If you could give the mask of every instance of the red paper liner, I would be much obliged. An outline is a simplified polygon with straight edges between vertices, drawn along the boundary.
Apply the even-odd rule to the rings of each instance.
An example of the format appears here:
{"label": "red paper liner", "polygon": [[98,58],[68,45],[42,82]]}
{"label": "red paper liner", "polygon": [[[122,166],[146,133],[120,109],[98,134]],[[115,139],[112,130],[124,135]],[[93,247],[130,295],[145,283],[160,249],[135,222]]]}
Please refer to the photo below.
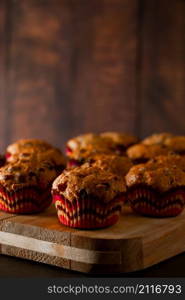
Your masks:
{"label": "red paper liner", "polygon": [[85,229],[90,229],[101,228],[113,225],[117,222],[119,217],[123,201],[125,200],[125,196],[121,196],[114,199],[110,202],[106,204],[101,204],[98,202],[91,199],[81,199],[72,203],[70,202],[60,195],[54,194],[53,199],[57,212],[59,221],[63,224],[70,227]]}
{"label": "red paper liner", "polygon": [[5,188],[1,187],[0,188],[0,210],[10,213],[22,214],[37,213],[42,211],[47,208],[51,204],[52,200],[51,193],[49,188],[42,192],[35,189],[33,188],[35,187],[26,188],[20,189],[22,190],[8,192]]}
{"label": "red paper liner", "polygon": [[10,152],[6,152],[5,154],[5,158],[8,163],[10,158],[11,158],[12,154]]}
{"label": "red paper liner", "polygon": [[69,156],[73,153],[73,150],[68,146],[66,146],[65,151],[66,155]]}
{"label": "red paper liner", "polygon": [[163,194],[162,195],[146,187],[139,187],[132,190],[128,191],[128,199],[131,206],[134,211],[140,214],[148,216],[159,217],[171,217],[179,215],[183,210],[185,205],[185,190],[180,188]]}

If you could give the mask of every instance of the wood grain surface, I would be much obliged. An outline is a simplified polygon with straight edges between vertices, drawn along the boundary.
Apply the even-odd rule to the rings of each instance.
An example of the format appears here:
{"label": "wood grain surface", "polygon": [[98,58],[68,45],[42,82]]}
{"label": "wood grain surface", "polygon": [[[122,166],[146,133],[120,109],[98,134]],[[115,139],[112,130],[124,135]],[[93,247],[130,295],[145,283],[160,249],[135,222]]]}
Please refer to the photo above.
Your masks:
{"label": "wood grain surface", "polygon": [[96,230],[79,230],[66,227],[61,225],[58,221],[54,207],[51,207],[44,212],[38,215],[18,216],[10,216],[2,218],[0,222],[0,235],[1,253],[8,255],[45,263],[69,269],[86,273],[113,273],[130,272],[146,268],[172,257],[185,251],[185,239],[184,235],[185,225],[185,211],[177,217],[171,218],[149,218],[140,216],[133,213],[129,207],[125,208],[117,224],[108,228]]}
{"label": "wood grain surface", "polygon": [[6,54],[7,46],[6,31],[7,27],[6,18],[6,9],[5,0],[1,0],[3,1],[0,1],[0,37],[1,41],[0,52],[0,125],[0,135],[1,139],[0,146],[0,150],[1,150],[5,147],[7,138],[6,137],[6,133],[5,118],[7,110],[6,109],[6,99],[5,101],[6,96],[5,91],[6,91],[5,87],[6,83],[6,69],[7,59]]}
{"label": "wood grain surface", "polygon": [[0,103],[0,124],[1,152],[7,144],[19,138],[26,137],[42,137],[59,146],[63,146],[65,141],[70,137],[85,132],[111,130],[128,131],[142,136],[153,131],[172,131],[176,133],[184,133],[185,123],[184,118],[185,100],[185,73],[184,69],[185,57],[185,17],[185,2],[181,0],[168,1],[153,0],[149,1],[141,0],[95,0],[91,1],[81,0],[30,0],[26,1],[20,0],[1,0],[0,5]]}
{"label": "wood grain surface", "polygon": [[143,9],[142,32],[142,41],[141,74],[140,79],[141,105],[140,110],[142,115],[141,122],[141,130],[142,134],[146,135],[158,130],[184,134],[185,130],[185,119],[183,116],[185,109],[185,22],[185,1],[181,0],[172,1],[164,0],[165,1],[155,0],[148,1],[144,0],[142,8]]}

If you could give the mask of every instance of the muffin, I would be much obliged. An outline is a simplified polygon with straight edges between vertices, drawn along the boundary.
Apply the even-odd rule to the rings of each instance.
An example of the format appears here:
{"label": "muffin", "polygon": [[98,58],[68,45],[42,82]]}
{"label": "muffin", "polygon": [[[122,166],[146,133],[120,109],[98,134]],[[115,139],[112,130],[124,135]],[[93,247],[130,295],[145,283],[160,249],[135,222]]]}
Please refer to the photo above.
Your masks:
{"label": "muffin", "polygon": [[185,203],[185,172],[176,165],[167,162],[163,163],[159,162],[151,162],[151,161],[145,164],[140,164],[132,167],[126,176],[127,194],[128,200],[133,210],[138,213],[144,215],[156,217],[170,217],[175,216],[181,213],[184,207]]}
{"label": "muffin", "polygon": [[66,160],[64,156],[61,151],[57,148],[54,147],[48,143],[44,141],[35,139],[23,139],[25,140],[20,140],[12,144],[7,147],[6,155],[6,159],[8,163],[19,161],[26,162],[24,163],[31,161],[37,161],[39,164],[39,161],[50,161],[52,165],[54,165],[58,175],[59,175],[66,166]]}
{"label": "muffin", "polygon": [[143,144],[148,145],[164,144],[166,140],[167,139],[172,137],[174,136],[170,133],[162,132],[164,133],[158,133],[152,134],[152,135],[145,138],[142,142]]}
{"label": "muffin", "polygon": [[124,156],[119,156],[112,154],[96,154],[96,155],[89,157],[88,162],[87,160],[87,165],[99,168],[108,172],[115,174],[124,178],[126,174],[127,174],[129,170],[133,165],[131,161],[128,157]]}
{"label": "muffin", "polygon": [[7,212],[20,214],[27,213],[35,213],[40,212],[46,208],[50,205],[52,200],[51,195],[51,185],[53,181],[56,177],[56,172],[49,161],[47,165],[45,161],[38,165],[37,162],[26,163],[19,161],[7,164],[0,168],[0,209]]}
{"label": "muffin", "polygon": [[132,160],[134,164],[138,164],[147,162],[149,160],[159,155],[166,155],[170,153],[171,151],[167,148],[164,146],[160,144],[148,145],[140,143],[132,146],[127,149],[127,153],[128,157]]}
{"label": "muffin", "polygon": [[83,167],[77,167],[73,169],[64,171],[53,183],[52,190],[53,200],[55,204],[59,220],[63,224],[67,226],[86,229],[101,228],[115,224],[119,217],[123,201],[125,200],[125,193],[126,189],[124,181],[122,178],[114,174],[107,172],[96,167],[87,166]]}
{"label": "muffin", "polygon": [[115,132],[103,132],[105,133],[101,133],[100,135],[106,142],[109,146],[112,151],[113,152],[119,155],[121,155],[125,154],[126,149],[130,146],[137,143],[138,142],[138,138],[134,136],[126,134]]}

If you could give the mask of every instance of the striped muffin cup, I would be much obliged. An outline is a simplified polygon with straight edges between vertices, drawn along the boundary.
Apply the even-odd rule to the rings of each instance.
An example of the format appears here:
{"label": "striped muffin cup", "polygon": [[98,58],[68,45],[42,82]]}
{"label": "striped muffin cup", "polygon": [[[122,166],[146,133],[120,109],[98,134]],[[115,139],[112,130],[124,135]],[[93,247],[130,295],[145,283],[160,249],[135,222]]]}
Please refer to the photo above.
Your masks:
{"label": "striped muffin cup", "polygon": [[135,212],[143,215],[155,217],[171,217],[179,215],[183,211],[185,204],[185,187],[180,187],[161,194],[161,193],[146,186],[138,186],[128,190],[127,195],[130,205]]}
{"label": "striped muffin cup", "polygon": [[65,151],[66,155],[70,157],[73,152],[73,150],[67,145],[65,149]]}
{"label": "striped muffin cup", "polygon": [[108,203],[101,203],[93,199],[80,199],[76,201],[71,202],[66,199],[60,195],[55,193],[53,196],[53,201],[55,205],[57,212],[59,221],[63,224],[70,227],[85,229],[93,229],[106,227],[115,224],[118,220],[120,213],[123,201],[125,200],[125,196],[123,195],[115,198]]}
{"label": "striped muffin cup", "polygon": [[14,155],[9,152],[6,152],[5,155],[5,161],[8,162],[6,163],[11,162],[13,156]]}
{"label": "striped muffin cup", "polygon": [[0,210],[10,213],[20,214],[24,214],[37,213],[42,211],[47,208],[51,204],[52,200],[51,193],[49,188],[44,191],[42,191],[35,187],[25,187],[21,189],[15,191],[13,190],[9,191],[5,189],[5,188],[1,186],[0,189]]}

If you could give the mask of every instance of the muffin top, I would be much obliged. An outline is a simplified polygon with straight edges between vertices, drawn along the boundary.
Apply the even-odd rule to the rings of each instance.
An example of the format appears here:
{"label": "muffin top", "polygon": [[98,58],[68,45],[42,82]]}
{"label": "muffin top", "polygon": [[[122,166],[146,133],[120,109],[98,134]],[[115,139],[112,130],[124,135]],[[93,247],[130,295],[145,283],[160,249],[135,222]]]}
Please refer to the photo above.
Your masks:
{"label": "muffin top", "polygon": [[10,162],[15,162],[19,160],[26,163],[26,162],[33,161],[37,162],[44,161],[48,161],[52,162],[55,166],[63,166],[63,169],[64,168],[66,164],[66,160],[64,156],[60,150],[41,140],[33,139],[32,139],[27,140],[21,140],[7,147],[7,161]]}
{"label": "muffin top", "polygon": [[167,138],[169,138],[173,137],[173,135],[169,133],[164,132],[162,133],[158,133],[152,134],[152,135],[145,138],[142,142],[143,144],[148,145],[163,144],[164,144]]}
{"label": "muffin top", "polygon": [[81,164],[82,164],[89,160],[93,156],[99,154],[112,154],[112,152],[104,143],[103,145],[98,143],[96,144],[90,144],[88,145],[84,148],[80,148],[76,149],[72,154],[71,152],[70,159],[78,160],[77,161]]}
{"label": "muffin top", "polygon": [[149,145],[141,144],[142,143],[131,146],[127,150],[127,154],[129,158],[133,161],[137,162],[138,161],[145,162],[152,158],[153,158],[158,155],[166,155],[171,152],[170,151],[170,150],[164,146],[160,144]]}
{"label": "muffin top", "polygon": [[142,143],[146,145],[153,145],[160,144],[165,146],[175,153],[184,154],[185,154],[185,136],[176,136],[172,134],[168,133],[162,133],[158,134],[155,134],[148,137],[143,140]]}
{"label": "muffin top", "polygon": [[175,166],[185,171],[185,156],[178,155],[178,154],[173,153],[171,154],[165,155],[161,155],[157,156],[154,158],[148,161],[147,165],[154,164],[160,165],[162,166],[166,164],[168,165]]}
{"label": "muffin top", "polygon": [[48,187],[54,180],[58,175],[58,174],[54,165],[49,161],[44,160],[38,163],[38,162],[33,160],[29,162],[24,162],[19,160],[14,162],[6,164],[6,165],[0,168],[0,185],[6,188],[6,189],[13,190],[19,189],[28,186],[35,186],[42,189]]}
{"label": "muffin top", "polygon": [[18,153],[12,156],[10,160],[10,164],[12,162],[20,161],[24,163],[34,162],[39,164],[40,163],[44,161],[53,163],[52,164],[57,167],[60,166],[64,168],[66,164],[66,159],[60,150],[56,148],[52,148],[42,152],[37,152],[27,151]]}
{"label": "muffin top", "polygon": [[87,164],[101,169],[118,175],[124,177],[132,166],[133,165],[131,161],[128,157],[124,156],[119,156],[112,154],[97,154],[95,155],[93,157],[93,155],[89,158]]}
{"label": "muffin top", "polygon": [[58,177],[54,181],[52,189],[52,193],[58,193],[64,197],[71,202],[76,200],[89,198],[93,200],[96,199],[101,202],[106,203],[110,201],[114,198],[118,196],[122,193],[126,191],[124,180],[120,177],[114,174],[107,172],[96,167],[90,166],[86,166],[82,167],[78,167],[70,170],[66,170]]}
{"label": "muffin top", "polygon": [[171,150],[175,152],[180,154],[184,154],[185,156],[185,136],[172,136],[174,137],[170,137],[166,139],[164,144]]}
{"label": "muffin top", "polygon": [[48,143],[42,140],[38,139],[21,139],[12,144],[7,147],[7,151],[6,152],[12,155],[22,152],[43,152],[53,147]]}
{"label": "muffin top", "polygon": [[173,188],[180,187],[185,187],[185,172],[181,169],[176,166],[166,162],[163,166],[160,162],[159,164],[155,162],[155,163],[149,162],[151,163],[140,164],[132,167],[126,176],[126,183],[128,187],[136,186],[138,185],[142,185],[150,187],[157,190],[157,191],[162,193],[167,191]]}
{"label": "muffin top", "polygon": [[127,134],[115,132],[104,132],[99,135],[108,143],[108,144],[114,148],[115,146],[120,147],[120,150],[124,150],[128,148],[129,146],[134,144],[138,142],[138,138],[134,136]]}
{"label": "muffin top", "polygon": [[63,171],[66,166],[66,162],[67,162],[66,158],[63,154],[60,149],[52,147],[54,148],[50,149],[49,149],[43,153],[42,154],[40,153],[37,154],[37,158],[38,162],[42,161],[51,162],[51,163],[55,168],[57,172],[59,172]]}
{"label": "muffin top", "polygon": [[82,135],[79,136],[69,140],[67,143],[66,151],[68,156],[71,158],[75,158],[79,154],[81,150],[83,151],[91,149],[99,153],[113,153],[122,154],[128,146],[137,142],[137,138],[133,136],[125,134],[123,134],[115,132],[104,132],[99,135],[97,134],[90,133]]}
{"label": "muffin top", "polygon": [[31,165],[32,164],[16,162],[15,163],[7,164],[4,166],[0,168],[0,185],[6,188],[6,189],[15,190],[27,186],[33,186],[37,185],[37,177],[35,171],[35,166]]}
{"label": "muffin top", "polygon": [[106,151],[106,144],[100,136],[96,134],[91,133],[87,133],[87,134],[80,135],[71,139],[67,142],[66,151],[67,149],[67,154],[69,157],[73,157],[76,152],[79,152],[85,150],[90,147],[92,148],[99,149],[99,150],[102,149],[102,152],[104,148]]}
{"label": "muffin top", "polygon": [[46,188],[51,185],[58,175],[61,174],[61,170],[58,170],[58,169],[54,163],[48,160],[42,160],[37,164],[35,169],[34,170],[36,174],[38,182],[39,187],[42,189]]}

